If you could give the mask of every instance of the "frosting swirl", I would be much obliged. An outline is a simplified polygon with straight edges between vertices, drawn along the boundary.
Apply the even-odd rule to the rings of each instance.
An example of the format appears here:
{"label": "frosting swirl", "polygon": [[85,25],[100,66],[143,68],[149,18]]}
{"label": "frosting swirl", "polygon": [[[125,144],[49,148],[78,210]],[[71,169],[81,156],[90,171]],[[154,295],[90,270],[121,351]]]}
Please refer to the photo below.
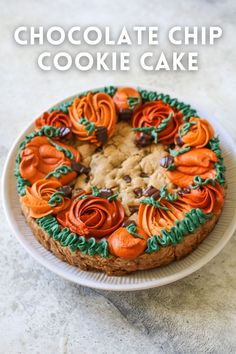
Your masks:
{"label": "frosting swirl", "polygon": [[[60,166],[64,165],[71,167],[71,160],[65,156],[65,154],[50,143],[50,141],[47,137],[43,136],[36,136],[27,144],[25,148],[21,153],[21,160],[19,168],[20,173],[23,178],[27,180],[32,184],[39,179],[44,178],[48,174]],[[76,162],[79,162],[80,158],[79,152],[72,147],[67,145],[60,142],[56,142],[58,146],[68,150],[72,153]],[[63,184],[67,184],[71,182],[76,177],[77,173],[73,171],[66,174],[60,176],[60,182]],[[55,179],[53,176],[49,178]]]}
{"label": "frosting swirl", "polygon": [[174,158],[175,169],[171,171],[166,170],[166,173],[172,183],[180,187],[188,187],[193,181],[194,176],[199,176],[203,179],[210,178],[214,178],[216,174],[214,163],[218,161],[217,155],[211,150],[206,148],[202,148],[198,149],[193,149],[189,151],[179,155]]}
{"label": "frosting swirl", "polygon": [[160,100],[156,100],[158,101],[147,102],[141,107],[137,111],[134,115],[132,122],[132,127],[134,128],[153,127],[158,128],[162,124],[164,119],[170,118],[168,122],[158,134],[158,142],[162,142],[164,144],[170,144],[174,142],[174,138],[182,121],[183,115],[173,107],[165,103]]}
{"label": "frosting swirl", "polygon": [[138,224],[145,232],[149,236],[156,234],[160,235],[163,228],[170,230],[176,220],[180,220],[184,218],[184,212],[190,211],[190,206],[183,201],[178,200],[176,201],[170,202],[165,199],[161,199],[160,204],[162,208],[158,208],[152,205],[140,204],[139,208],[138,217]]}
{"label": "frosting swirl", "polygon": [[217,182],[216,181],[214,185],[210,184],[205,185],[199,187],[195,189],[191,189],[189,193],[184,194],[181,198],[181,200],[188,204],[193,208],[198,208],[202,210],[203,212],[208,213],[214,212],[218,213],[221,209],[223,205],[224,201],[224,197],[223,190],[219,183]]}
{"label": "frosting swirl", "polygon": [[[69,108],[69,116],[71,120],[72,124],[72,130],[76,135],[79,140],[84,141],[89,141],[98,145],[102,144],[100,143],[96,136],[96,127],[104,127],[107,129],[108,139],[112,136],[114,132],[117,118],[116,113],[114,102],[110,96],[104,93],[98,93],[94,94],[90,92],[87,95],[81,98],[75,98],[72,105]],[[80,118],[84,118],[90,122],[92,128],[91,132],[87,131],[85,125],[79,123]]]}
{"label": "frosting swirl", "polygon": [[40,179],[34,183],[31,187],[27,186],[25,187],[26,194],[19,199],[21,203],[26,206],[30,209],[30,216],[36,218],[40,218],[51,214],[55,214],[67,208],[70,203],[70,199],[63,196],[63,194],[58,193],[58,189],[62,186],[60,182],[52,180]]}
{"label": "frosting swirl", "polygon": [[[40,117],[35,120],[35,126],[36,130],[40,130],[43,126],[47,125],[48,126],[54,126],[55,128],[59,128],[63,127],[68,128],[71,130],[72,126],[69,116],[61,111],[57,110],[55,110],[50,113],[46,112],[43,113]],[[67,135],[68,138],[71,137],[71,133]]]}
{"label": "frosting swirl", "polygon": [[[122,223],[124,219],[125,214],[124,209],[122,205],[118,200],[110,202],[106,199],[99,197],[93,196],[83,192],[83,193],[78,196],[73,201],[68,211],[63,215],[63,214],[58,217],[58,221],[65,227],[69,227],[71,231],[84,236],[99,238],[105,237],[109,235],[117,229]],[[81,196],[85,198],[80,199]]]}
{"label": "frosting swirl", "polygon": [[142,254],[146,248],[147,244],[147,238],[148,238],[144,231],[140,228],[137,228],[137,232],[142,238],[138,238],[129,233],[126,228],[122,227],[120,227],[109,236],[107,242],[108,240],[109,249],[112,254],[118,257],[125,259],[130,259],[130,260],[135,258]]}
{"label": "frosting swirl", "polygon": [[141,106],[142,102],[141,96],[137,90],[133,88],[129,87],[121,87],[123,88],[118,88],[114,96],[113,95],[113,100],[115,104],[118,113],[121,110],[125,110],[129,109],[135,111]]}
{"label": "frosting swirl", "polygon": [[201,148],[207,145],[209,141],[214,135],[214,131],[211,125],[207,120],[195,117],[191,117],[187,123],[182,124],[179,128],[177,136],[175,137],[175,141],[178,142],[178,140],[182,141],[183,145],[183,147],[191,146],[192,147]]}

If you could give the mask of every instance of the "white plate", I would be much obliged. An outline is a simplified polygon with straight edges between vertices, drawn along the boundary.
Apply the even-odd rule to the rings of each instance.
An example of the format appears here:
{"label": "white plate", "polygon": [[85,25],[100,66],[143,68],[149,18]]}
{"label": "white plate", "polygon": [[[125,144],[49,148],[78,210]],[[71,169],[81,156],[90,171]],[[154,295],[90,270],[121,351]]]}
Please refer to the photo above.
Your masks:
{"label": "white plate", "polygon": [[[13,173],[15,162],[15,158],[19,147],[19,143],[24,139],[25,135],[33,130],[33,122],[23,132],[15,142],[9,153],[4,169],[3,176],[3,200],[5,212],[8,220],[17,238],[27,251],[40,263],[50,270],[66,279],[85,286],[106,290],[127,291],[151,288],[161,286],[178,280],[198,270],[219,253],[229,240],[235,230],[236,222],[236,145],[232,139],[216,122],[212,122],[215,129],[216,133],[220,135],[222,151],[227,169],[226,175],[228,187],[227,195],[225,205],[220,219],[213,231],[203,243],[192,253],[184,259],[161,268],[147,271],[140,271],[130,275],[119,277],[110,277],[102,273],[92,271],[88,272],[82,271],[60,260],[40,245],[33,235],[31,230],[25,222],[24,218],[21,213],[15,181]],[[63,101],[69,101],[74,97],[71,97]]]}

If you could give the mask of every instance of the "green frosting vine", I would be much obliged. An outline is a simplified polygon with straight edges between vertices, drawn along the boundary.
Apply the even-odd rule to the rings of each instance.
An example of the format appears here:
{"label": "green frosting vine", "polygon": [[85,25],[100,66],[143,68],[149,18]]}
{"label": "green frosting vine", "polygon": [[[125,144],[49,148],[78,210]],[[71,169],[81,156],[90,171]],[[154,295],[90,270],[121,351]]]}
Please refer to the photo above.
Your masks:
{"label": "green frosting vine", "polygon": [[73,172],[74,171],[70,166],[64,165],[62,165],[58,167],[54,170],[46,175],[45,179],[48,179],[53,176],[58,179],[62,177],[62,175],[65,175],[69,173],[69,172]]}
{"label": "green frosting vine", "polygon": [[65,157],[69,158],[71,161],[74,157],[74,156],[72,152],[70,152],[72,151],[58,144],[54,141],[52,139],[48,138],[49,143],[54,146],[57,150],[63,153],[64,153]]}
{"label": "green frosting vine", "polygon": [[87,194],[83,194],[79,196],[78,195],[78,199],[84,199],[90,196],[100,197],[106,199],[110,202],[115,201],[117,198],[119,194],[118,193],[118,192],[108,197],[105,197],[101,194],[99,189],[95,186],[91,186],[91,193]]}
{"label": "green frosting vine", "polygon": [[135,231],[137,231],[137,228],[135,224],[133,223],[129,225],[126,227],[126,230],[132,235],[140,239],[144,239],[143,240],[145,239]]}
{"label": "green frosting vine", "polygon": [[199,176],[195,176],[193,179],[194,184],[191,184],[189,187],[192,189],[196,189],[198,188],[206,185],[209,184],[209,183],[214,185],[215,184],[215,180],[211,178],[203,179]]}
{"label": "green frosting vine", "polygon": [[180,130],[180,137],[182,137],[187,134],[191,126],[197,124],[194,122],[187,122],[185,123],[184,123]]}
{"label": "green frosting vine", "polygon": [[74,233],[71,233],[69,228],[65,228],[61,229],[61,228],[55,217],[49,215],[36,220],[37,224],[50,236],[56,241],[60,242],[61,246],[65,247],[69,247],[72,252],[74,252],[78,250],[82,252],[83,254],[87,254],[91,256],[98,254],[102,257],[108,257],[108,246],[107,242],[104,238],[98,242],[92,237],[87,241],[84,236],[80,236]]}
{"label": "green frosting vine", "polygon": [[191,148],[190,146],[183,148],[178,150],[170,149],[169,150],[170,155],[173,157],[175,157],[181,154],[188,152]]}
{"label": "green frosting vine", "polygon": [[131,110],[133,110],[140,102],[141,101],[140,97],[128,97],[127,100],[128,105]]}
{"label": "green frosting vine", "polygon": [[48,204],[52,207],[56,207],[57,204],[61,204],[63,200],[63,196],[65,196],[64,192],[62,191],[57,191],[53,193],[50,198],[48,202]]}
{"label": "green frosting vine", "polygon": [[176,99],[178,98],[172,98],[168,95],[162,94],[164,93],[159,93],[151,91],[144,90],[142,89],[138,89],[144,103],[147,102],[157,100],[162,100],[165,104],[169,104],[172,107],[174,107],[182,113],[184,117],[183,116],[184,121],[188,122],[189,118],[193,116],[198,118],[197,114],[197,111],[190,106],[185,104],[186,103],[180,102]]}
{"label": "green frosting vine", "polygon": [[83,125],[88,132],[88,136],[91,136],[94,131],[95,131],[96,127],[94,123],[89,121],[87,118],[83,117],[81,117],[78,121],[79,124]]}
{"label": "green frosting vine", "polygon": [[178,220],[174,222],[174,226],[168,231],[165,229],[161,229],[161,235],[154,235],[147,240],[147,246],[146,253],[151,253],[159,250],[161,246],[165,247],[171,245],[171,244],[176,245],[182,241],[184,236],[194,233],[196,229],[206,222],[212,215],[211,213],[206,214],[199,209],[192,209],[191,211],[184,214],[184,220]]}
{"label": "green frosting vine", "polygon": [[140,203],[145,204],[147,204],[163,210],[168,210],[170,209],[164,206],[160,205],[160,202],[156,200],[152,197],[148,197],[143,199],[142,200],[141,198]]}
{"label": "green frosting vine", "polygon": [[175,193],[171,193],[167,191],[167,189],[166,185],[165,185],[160,188],[160,197],[165,199],[170,202],[175,201],[178,199],[178,196],[176,192]]}
{"label": "green frosting vine", "polygon": [[210,149],[217,155],[218,159],[219,160],[215,163],[216,175],[215,179],[220,185],[224,186],[225,182],[225,174],[226,168],[223,162],[224,160],[221,154],[221,149],[219,145],[220,144],[219,137],[214,137],[216,138],[213,138],[209,141]]}
{"label": "green frosting vine", "polygon": [[167,126],[168,125],[171,118],[173,114],[171,112],[168,117],[162,120],[162,121],[157,128],[153,126],[148,127],[144,127],[132,128],[133,131],[145,132],[150,133],[154,140],[154,143],[157,144],[158,142],[158,133],[164,130]]}

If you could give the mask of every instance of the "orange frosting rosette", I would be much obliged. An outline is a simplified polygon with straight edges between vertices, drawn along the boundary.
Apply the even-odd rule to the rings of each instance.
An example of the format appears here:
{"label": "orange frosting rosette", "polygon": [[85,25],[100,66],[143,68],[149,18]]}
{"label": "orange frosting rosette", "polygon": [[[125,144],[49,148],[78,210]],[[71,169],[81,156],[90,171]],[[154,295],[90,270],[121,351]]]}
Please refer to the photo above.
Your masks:
{"label": "orange frosting rosette", "polygon": [[124,209],[122,205],[118,200],[114,201],[108,201],[107,199],[95,196],[89,195],[85,193],[80,193],[79,197],[75,198],[72,203],[68,211],[57,216],[60,224],[64,227],[69,227],[71,231],[80,235],[91,237],[100,238],[108,236],[118,228],[122,223],[124,219],[125,214]]}
{"label": "orange frosting rosette", "polygon": [[[195,117],[191,117],[187,123],[182,124],[179,128],[178,133],[175,139],[177,143],[179,139],[182,143],[183,147],[185,147],[189,146],[197,148],[201,148],[207,145],[210,139],[214,137],[214,132],[213,128],[209,122],[207,120]],[[187,132],[185,134],[185,132],[186,127],[187,128]]]}
{"label": "orange frosting rosette", "polygon": [[139,92],[135,89],[130,87],[121,87],[123,88],[118,88],[114,96],[113,95],[113,100],[115,104],[117,112],[121,110],[125,110],[130,109],[134,111],[134,112],[141,106],[142,102],[141,96]]}
{"label": "orange frosting rosette", "polygon": [[[27,180],[32,184],[38,180],[43,178],[51,172],[57,168],[62,165],[71,166],[71,160],[65,156],[63,152],[58,150],[50,142],[47,137],[43,136],[36,136],[29,142],[21,153],[21,160],[19,168],[20,173],[23,178]],[[75,171],[66,174],[62,174],[59,180],[60,180],[61,184],[67,184],[73,181],[77,175]],[[80,156],[78,151],[72,147],[67,145],[60,142],[56,142],[56,144],[71,151],[73,153],[75,162],[79,162]],[[55,179],[55,177],[50,177],[50,179]]]}
{"label": "orange frosting rosette", "polygon": [[158,134],[158,142],[168,145],[174,142],[174,138],[177,132],[179,127],[182,123],[183,115],[174,108],[167,104],[166,104],[160,100],[156,100],[158,101],[147,102],[141,107],[136,111],[132,120],[132,128],[153,127],[158,128],[165,118],[171,117],[168,123]]}
{"label": "orange frosting rosette", "polygon": [[40,179],[34,183],[31,187],[27,186],[25,188],[26,194],[20,198],[20,202],[24,205],[28,207],[30,211],[30,216],[36,218],[40,218],[52,214],[56,214],[61,211],[67,208],[70,203],[70,199],[63,196],[59,195],[60,202],[57,202],[49,204],[50,199],[54,193],[58,192],[58,188],[62,187],[61,183],[55,180],[50,180]]}
{"label": "orange frosting rosette", "polygon": [[160,202],[161,207],[164,207],[165,209],[160,208],[147,204],[140,204],[139,208],[138,217],[138,223],[146,233],[149,237],[155,234],[160,235],[163,228],[165,228],[168,230],[174,225],[175,220],[180,220],[184,218],[184,213],[190,211],[190,206],[183,201],[178,200],[176,201],[170,202],[162,198]]}
{"label": "orange frosting rosette", "polygon": [[78,140],[85,141],[89,141],[98,145],[102,144],[98,140],[96,136],[96,128],[90,135],[88,130],[86,130],[84,125],[79,123],[79,118],[86,118],[87,120],[95,125],[95,127],[105,127],[107,130],[108,139],[112,136],[114,132],[117,119],[115,107],[114,103],[111,97],[104,93],[98,93],[94,94],[90,92],[86,96],[79,98],[75,98],[72,105],[69,108],[69,116],[71,120],[72,124],[72,130],[77,136]]}
{"label": "orange frosting rosette", "polygon": [[[72,129],[72,124],[68,115],[59,110],[55,110],[55,111],[50,112],[52,113],[45,112],[38,118],[37,118],[35,122],[35,126],[36,130],[40,130],[42,127],[46,125],[55,127],[56,128],[63,128],[61,127]],[[71,133],[69,134],[67,134],[66,137],[69,138],[71,137]]]}
{"label": "orange frosting rosette", "polygon": [[143,253],[146,248],[147,244],[147,239],[148,237],[143,230],[139,227],[137,229],[137,234],[143,238],[133,236],[135,235],[130,234],[126,228],[122,227],[120,227],[109,236],[107,242],[108,240],[109,249],[112,254],[118,257],[125,259],[134,259]]}
{"label": "orange frosting rosette", "polygon": [[193,149],[177,156],[174,159],[175,170],[170,171],[166,171],[166,173],[172,183],[180,187],[188,187],[193,181],[194,176],[199,176],[203,179],[214,178],[216,174],[214,163],[218,161],[217,155],[211,150],[206,148],[202,148],[198,149]]}
{"label": "orange frosting rosette", "polygon": [[214,212],[217,213],[220,211],[223,205],[224,201],[224,195],[223,190],[219,183],[217,182],[216,181],[214,185],[209,183],[208,185],[200,186],[198,188],[189,190],[191,191],[190,192],[182,195],[181,200],[188,204],[193,208],[200,208],[203,212],[208,213]]}

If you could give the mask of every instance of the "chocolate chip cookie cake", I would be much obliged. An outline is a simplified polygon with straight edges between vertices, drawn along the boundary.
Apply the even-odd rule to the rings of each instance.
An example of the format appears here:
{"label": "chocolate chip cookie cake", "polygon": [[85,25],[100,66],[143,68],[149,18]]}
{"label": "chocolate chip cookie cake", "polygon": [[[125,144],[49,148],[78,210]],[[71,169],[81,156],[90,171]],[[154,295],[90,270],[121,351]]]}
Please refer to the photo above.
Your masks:
{"label": "chocolate chip cookie cake", "polygon": [[22,211],[37,240],[47,249],[60,259],[84,270],[96,270],[105,272],[109,275],[121,275],[136,271],[164,266],[189,254],[207,237],[220,217],[224,202],[226,186],[224,166],[219,141],[211,124],[188,105],[168,95],[129,87],[106,87],[99,90],[92,90],[81,94],[44,113],[35,120],[34,130],[21,142],[16,160],[15,174]]}

